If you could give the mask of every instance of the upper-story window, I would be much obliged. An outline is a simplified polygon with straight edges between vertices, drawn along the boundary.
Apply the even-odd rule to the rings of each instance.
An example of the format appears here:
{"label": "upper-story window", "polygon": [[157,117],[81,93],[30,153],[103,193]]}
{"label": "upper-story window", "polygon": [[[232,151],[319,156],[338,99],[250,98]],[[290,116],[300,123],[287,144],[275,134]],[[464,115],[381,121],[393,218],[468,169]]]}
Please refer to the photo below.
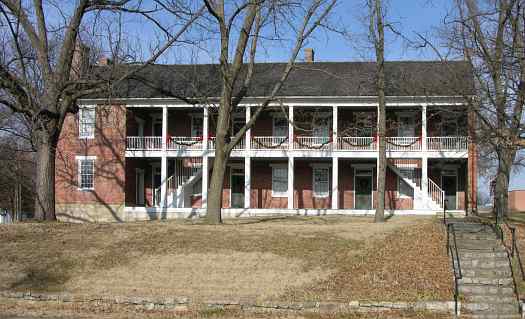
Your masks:
{"label": "upper-story window", "polygon": [[94,190],[94,173],[95,167],[94,169],[95,158],[89,156],[83,157],[77,157],[78,165],[78,188],[81,190]]}
{"label": "upper-story window", "polygon": [[202,137],[203,135],[203,117],[197,116],[192,116],[191,119],[191,137]]}
{"label": "upper-story window", "polygon": [[83,107],[79,109],[79,137],[84,139],[89,138],[94,138],[95,129],[96,125],[96,111],[95,107]]}
{"label": "upper-story window", "polygon": [[398,117],[398,136],[401,137],[414,137],[415,135],[415,119],[413,114],[400,114]]}
{"label": "upper-story window", "polygon": [[317,167],[313,169],[313,197],[329,197],[329,168],[325,167]]}
{"label": "upper-story window", "polygon": [[273,117],[273,136],[280,137],[287,137],[288,135],[288,123],[289,125],[287,118],[280,116],[275,116],[277,117]]}
{"label": "upper-story window", "polygon": [[444,113],[443,117],[441,129],[442,133],[441,131],[442,136],[457,136],[458,134],[458,119],[457,114],[455,114],[445,115]]}

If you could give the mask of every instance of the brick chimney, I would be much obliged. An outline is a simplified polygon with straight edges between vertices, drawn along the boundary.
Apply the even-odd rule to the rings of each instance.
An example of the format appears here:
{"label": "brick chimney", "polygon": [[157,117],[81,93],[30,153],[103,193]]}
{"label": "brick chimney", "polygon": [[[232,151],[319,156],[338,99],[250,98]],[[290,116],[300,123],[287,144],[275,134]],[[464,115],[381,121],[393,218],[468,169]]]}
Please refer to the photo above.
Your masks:
{"label": "brick chimney", "polygon": [[313,49],[311,48],[305,48],[304,51],[304,58],[305,62],[310,63],[316,62],[315,61],[315,54]]}
{"label": "brick chimney", "polygon": [[75,44],[74,52],[73,53],[71,69],[70,74],[73,79],[78,79],[85,75],[87,71],[88,73],[89,64],[90,48],[79,41],[78,40]]}
{"label": "brick chimney", "polygon": [[111,65],[112,64],[112,60],[109,58],[104,56],[100,58],[97,63],[98,65],[103,66]]}

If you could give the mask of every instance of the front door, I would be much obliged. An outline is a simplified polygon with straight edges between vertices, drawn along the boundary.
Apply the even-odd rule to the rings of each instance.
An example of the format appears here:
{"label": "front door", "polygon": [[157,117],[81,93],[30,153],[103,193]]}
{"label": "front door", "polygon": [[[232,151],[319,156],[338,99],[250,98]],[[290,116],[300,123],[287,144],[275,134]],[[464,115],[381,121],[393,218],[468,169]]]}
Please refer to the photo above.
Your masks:
{"label": "front door", "polygon": [[362,210],[368,210],[372,209],[372,176],[355,176],[355,209]]}
{"label": "front door", "polygon": [[443,176],[442,177],[442,183],[445,194],[445,200],[447,201],[446,206],[448,210],[453,210],[457,209],[456,201],[457,183],[457,177],[455,176],[449,175],[445,175]]}
{"label": "front door", "polygon": [[243,208],[244,206],[244,174],[234,173],[232,173],[231,178],[231,207],[234,208]]}
{"label": "front door", "polygon": [[144,170],[140,169],[136,169],[136,202],[137,206],[143,206],[144,204],[144,190],[145,192],[144,184]]}

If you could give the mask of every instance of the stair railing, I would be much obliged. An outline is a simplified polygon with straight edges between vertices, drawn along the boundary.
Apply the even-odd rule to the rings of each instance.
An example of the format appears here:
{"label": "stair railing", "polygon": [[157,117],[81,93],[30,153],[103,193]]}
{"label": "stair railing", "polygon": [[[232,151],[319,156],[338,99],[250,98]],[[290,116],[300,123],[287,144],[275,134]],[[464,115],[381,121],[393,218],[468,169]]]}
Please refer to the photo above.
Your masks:
{"label": "stair railing", "polygon": [[440,207],[444,208],[445,206],[445,192],[434,182],[429,178],[428,179],[428,196],[434,201],[439,204]]}
{"label": "stair railing", "polygon": [[[454,225],[455,224],[451,223],[446,225],[447,233],[447,255],[451,255],[452,266],[454,274],[454,291],[455,311],[455,315],[459,316],[458,300],[459,296],[458,285],[459,280],[462,279],[462,274],[461,265],[458,252],[457,245],[456,235]],[[452,233],[453,247],[450,244],[450,233]]]}

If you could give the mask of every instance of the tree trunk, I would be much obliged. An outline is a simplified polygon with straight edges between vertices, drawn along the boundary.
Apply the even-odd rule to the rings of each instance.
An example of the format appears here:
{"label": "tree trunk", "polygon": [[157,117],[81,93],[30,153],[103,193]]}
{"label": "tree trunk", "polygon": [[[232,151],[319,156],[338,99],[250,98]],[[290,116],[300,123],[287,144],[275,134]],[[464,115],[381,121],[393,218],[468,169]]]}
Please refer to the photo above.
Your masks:
{"label": "tree trunk", "polygon": [[516,152],[512,150],[504,149],[499,152],[498,169],[496,178],[496,182],[494,194],[494,211],[497,217],[498,221],[502,221],[504,217],[508,216],[508,190],[511,170],[515,153]]}
{"label": "tree trunk", "polygon": [[37,145],[36,160],[36,186],[35,209],[35,219],[39,220],[56,221],[55,208],[55,161],[56,143],[52,141],[53,138],[42,132],[37,132],[36,134],[40,135],[39,142]]}
{"label": "tree trunk", "polygon": [[376,82],[378,98],[378,130],[377,134],[378,138],[378,154],[377,177],[377,192],[378,196],[375,217],[375,222],[384,222],[386,174],[386,142],[385,138],[386,132],[386,113],[385,86],[384,59],[384,29],[382,7],[381,0],[375,0],[374,9],[374,13],[376,22],[375,31],[377,35],[374,36],[375,42],[377,71],[376,78]]}

